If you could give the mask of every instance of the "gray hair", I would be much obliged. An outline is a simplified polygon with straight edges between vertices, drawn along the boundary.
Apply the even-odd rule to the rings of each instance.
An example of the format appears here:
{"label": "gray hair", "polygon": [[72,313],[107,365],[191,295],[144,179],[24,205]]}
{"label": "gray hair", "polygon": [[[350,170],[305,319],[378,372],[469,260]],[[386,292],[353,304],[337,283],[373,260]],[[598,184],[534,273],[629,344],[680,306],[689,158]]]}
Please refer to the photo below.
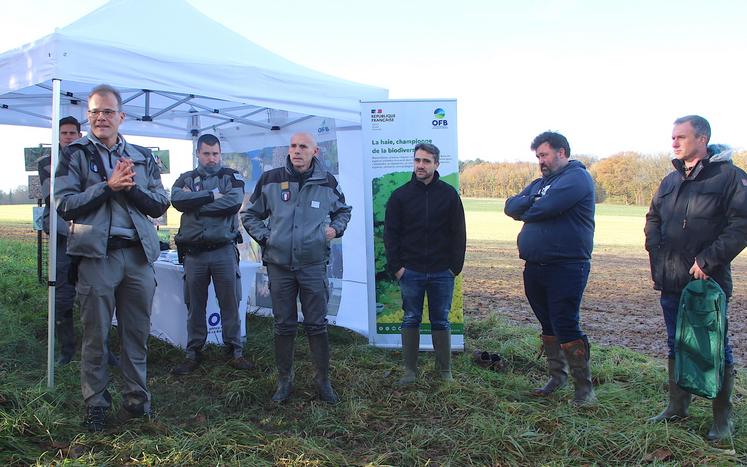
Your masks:
{"label": "gray hair", "polygon": [[107,84],[102,84],[93,88],[90,92],[88,96],[89,101],[94,95],[112,94],[116,98],[118,106],[118,111],[121,111],[122,103],[122,99],[121,95],[117,89]]}
{"label": "gray hair", "polygon": [[706,139],[706,145],[709,141],[711,136],[711,130],[709,122],[704,118],[700,116],[696,115],[689,115],[678,118],[674,121],[674,125],[680,125],[689,122],[692,126],[695,132],[695,136],[704,136]]}

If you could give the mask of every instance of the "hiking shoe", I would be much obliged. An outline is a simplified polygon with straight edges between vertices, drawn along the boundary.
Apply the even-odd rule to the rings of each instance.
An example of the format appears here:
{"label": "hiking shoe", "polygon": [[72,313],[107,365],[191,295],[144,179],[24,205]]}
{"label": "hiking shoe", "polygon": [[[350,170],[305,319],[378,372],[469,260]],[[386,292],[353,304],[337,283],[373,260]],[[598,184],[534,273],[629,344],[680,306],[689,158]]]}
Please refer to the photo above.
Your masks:
{"label": "hiking shoe", "polygon": [[152,421],[152,415],[150,411],[145,411],[140,413],[131,411],[126,408],[123,405],[117,412],[114,417],[117,424],[124,424],[134,419],[140,419],[143,421]]}
{"label": "hiking shoe", "polygon": [[171,370],[171,373],[175,375],[180,376],[191,374],[193,372],[198,368],[200,364],[197,360],[186,358],[182,363]]}
{"label": "hiking shoe", "polygon": [[507,366],[506,362],[499,354],[495,353],[490,354],[491,363],[489,367],[490,370],[498,372],[501,372],[505,370]]}
{"label": "hiking shoe", "polygon": [[91,433],[104,431],[106,425],[108,408],[99,406],[90,406],[86,408],[86,413],[83,424],[87,429]]}
{"label": "hiking shoe", "polygon": [[473,359],[474,363],[481,367],[485,368],[489,368],[492,363],[491,357],[489,352],[478,350],[473,351]]}
{"label": "hiking shoe", "polygon": [[498,353],[490,353],[486,351],[477,350],[473,352],[473,362],[479,366],[486,369],[498,372],[504,371],[506,368],[506,362]]}
{"label": "hiking shoe", "polygon": [[243,356],[239,356],[231,359],[226,363],[234,369],[243,370],[250,370],[254,369],[255,365],[250,361]]}

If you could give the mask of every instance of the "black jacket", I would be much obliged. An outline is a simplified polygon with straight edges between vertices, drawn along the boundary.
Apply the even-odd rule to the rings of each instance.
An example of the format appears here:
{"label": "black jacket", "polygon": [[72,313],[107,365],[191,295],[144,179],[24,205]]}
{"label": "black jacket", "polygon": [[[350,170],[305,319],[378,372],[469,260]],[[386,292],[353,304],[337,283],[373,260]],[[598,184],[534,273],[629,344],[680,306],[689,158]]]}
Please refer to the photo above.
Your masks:
{"label": "black jacket", "polygon": [[695,260],[703,271],[717,281],[728,297],[732,292],[730,262],[747,246],[747,174],[731,162],[732,151],[722,146],[709,146],[709,156],[698,164],[689,178],[685,178],[683,161],[672,160],[676,170],[664,177],[652,201],[645,223],[646,248],[649,253],[654,289],[678,294],[692,278],[689,271]]}
{"label": "black jacket", "polygon": [[435,172],[433,180],[427,185],[417,180],[414,173],[409,182],[395,190],[387,203],[384,230],[384,241],[387,257],[387,270],[393,275],[402,267],[420,272],[435,272],[450,269],[454,275],[458,275],[463,267],[466,245],[466,230],[464,212],[461,200],[456,190],[448,184],[440,180],[438,172]]}

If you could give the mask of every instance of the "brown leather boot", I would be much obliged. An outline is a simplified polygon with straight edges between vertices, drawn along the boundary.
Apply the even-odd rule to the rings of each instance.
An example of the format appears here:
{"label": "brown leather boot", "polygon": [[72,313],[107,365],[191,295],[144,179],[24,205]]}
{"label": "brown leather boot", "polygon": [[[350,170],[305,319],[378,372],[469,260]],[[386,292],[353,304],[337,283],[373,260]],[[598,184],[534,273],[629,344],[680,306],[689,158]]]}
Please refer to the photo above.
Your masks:
{"label": "brown leather boot", "polygon": [[568,364],[563,353],[559,342],[556,336],[541,335],[542,347],[547,359],[547,364],[550,380],[542,387],[533,389],[532,395],[539,396],[547,396],[566,385],[568,376]]}
{"label": "brown leather boot", "polygon": [[588,406],[596,404],[597,400],[593,388],[590,367],[590,346],[585,338],[576,340],[560,345],[563,351],[570,368],[570,372],[574,381],[574,396],[571,402],[577,406]]}

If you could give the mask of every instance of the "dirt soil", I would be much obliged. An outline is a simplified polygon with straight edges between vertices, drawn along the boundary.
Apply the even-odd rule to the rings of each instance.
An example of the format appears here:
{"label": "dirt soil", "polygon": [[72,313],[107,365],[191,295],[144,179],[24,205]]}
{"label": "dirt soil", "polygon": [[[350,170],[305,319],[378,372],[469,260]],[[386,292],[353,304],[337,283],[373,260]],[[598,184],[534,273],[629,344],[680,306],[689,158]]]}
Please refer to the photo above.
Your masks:
{"label": "dirt soil", "polygon": [[[592,343],[623,346],[656,357],[666,358],[666,332],[657,292],[652,289],[647,253],[642,249],[617,247],[612,248],[597,247],[594,252],[591,272],[581,309],[582,328],[589,336]],[[522,279],[523,261],[519,259],[515,245],[495,242],[468,242],[463,288],[465,319],[496,313],[515,323],[535,327],[539,331],[539,325],[525,298]],[[732,268],[735,292],[729,304],[729,335],[736,360],[741,367],[747,360],[747,259],[744,254],[734,261]]]}

